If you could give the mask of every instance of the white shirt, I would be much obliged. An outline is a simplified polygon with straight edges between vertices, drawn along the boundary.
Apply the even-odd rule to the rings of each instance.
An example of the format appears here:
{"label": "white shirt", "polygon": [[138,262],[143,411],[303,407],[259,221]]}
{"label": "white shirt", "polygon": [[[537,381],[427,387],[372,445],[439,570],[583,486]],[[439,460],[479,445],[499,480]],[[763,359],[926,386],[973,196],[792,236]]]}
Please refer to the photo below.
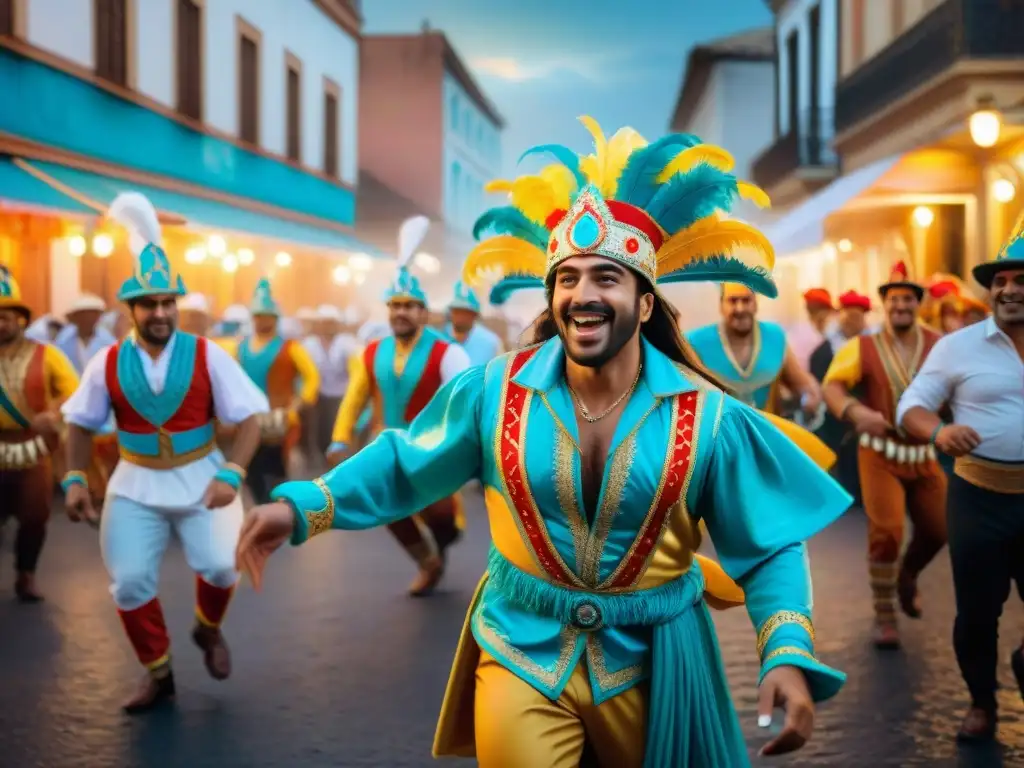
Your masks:
{"label": "white shirt", "polygon": [[[225,461],[219,449],[192,463],[170,470],[151,469],[121,460],[109,480],[108,492],[154,508],[187,508],[197,505],[213,477]],[[237,424],[256,414],[269,412],[269,404],[265,395],[245,373],[235,359],[218,345],[208,341],[206,345],[207,370],[210,376],[215,413],[218,420],[227,424]],[[107,353],[104,349],[92,358],[86,367],[79,387],[61,408],[65,421],[91,431],[98,431],[109,420],[112,410],[105,372]],[[139,355],[148,384],[155,393],[163,392],[172,352],[176,341],[175,335],[155,360],[141,350]]]}
{"label": "white shirt", "polygon": [[471,362],[468,354],[462,346],[453,343],[448,345],[447,349],[442,357],[440,364],[440,370],[442,386],[448,383],[457,375],[471,366]]}
{"label": "white shirt", "polygon": [[897,409],[897,420],[900,424],[910,408],[920,407],[935,413],[948,401],[953,413],[955,423],[973,428],[983,440],[973,453],[978,457],[1009,462],[1024,462],[1024,364],[1013,343],[997,326],[990,316],[986,321],[962,329],[941,338],[932,349],[920,371],[903,394]]}
{"label": "white shirt", "polygon": [[303,340],[302,345],[309,353],[320,374],[320,394],[329,397],[338,398],[343,396],[348,384],[348,369],[349,359],[357,350],[359,345],[353,335],[340,333],[333,337],[326,348],[318,335],[312,335]]}

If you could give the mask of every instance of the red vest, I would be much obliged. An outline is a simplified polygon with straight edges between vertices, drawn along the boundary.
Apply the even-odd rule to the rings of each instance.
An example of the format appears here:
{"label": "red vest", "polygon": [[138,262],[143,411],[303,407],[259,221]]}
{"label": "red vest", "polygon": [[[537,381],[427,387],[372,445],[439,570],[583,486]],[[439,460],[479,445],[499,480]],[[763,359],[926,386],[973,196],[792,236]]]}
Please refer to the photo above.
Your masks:
{"label": "red vest", "polygon": [[[441,362],[450,345],[442,339],[436,339],[431,348],[421,377],[406,407],[404,418],[410,423],[423,410],[442,385]],[[381,409],[378,403],[380,396],[374,373],[375,360],[380,340],[374,340],[364,350],[364,364],[366,368],[374,404],[375,422],[381,422]]]}

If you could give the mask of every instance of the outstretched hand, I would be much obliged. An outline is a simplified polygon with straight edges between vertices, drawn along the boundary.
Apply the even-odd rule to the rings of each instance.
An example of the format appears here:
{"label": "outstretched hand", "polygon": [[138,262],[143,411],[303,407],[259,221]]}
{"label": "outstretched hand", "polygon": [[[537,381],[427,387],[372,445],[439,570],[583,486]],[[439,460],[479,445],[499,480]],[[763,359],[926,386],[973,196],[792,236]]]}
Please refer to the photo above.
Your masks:
{"label": "outstretched hand", "polygon": [[244,520],[236,552],[236,569],[249,577],[253,586],[258,592],[261,588],[263,572],[270,555],[289,539],[293,532],[295,521],[293,509],[288,503],[276,502],[269,504],[255,507],[249,511]]}
{"label": "outstretched hand", "polygon": [[758,708],[758,726],[768,728],[771,724],[773,708],[780,707],[785,711],[785,719],[781,732],[761,749],[760,755],[765,756],[785,754],[801,748],[810,738],[813,730],[815,709],[803,671],[796,667],[783,665],[774,668],[766,674],[760,686]]}

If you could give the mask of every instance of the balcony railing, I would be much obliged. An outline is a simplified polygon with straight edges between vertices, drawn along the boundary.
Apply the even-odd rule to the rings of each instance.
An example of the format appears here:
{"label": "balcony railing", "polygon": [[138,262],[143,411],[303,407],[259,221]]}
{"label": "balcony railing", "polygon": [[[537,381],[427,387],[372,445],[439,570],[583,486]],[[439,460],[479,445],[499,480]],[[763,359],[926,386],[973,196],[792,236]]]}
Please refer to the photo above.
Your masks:
{"label": "balcony railing", "polygon": [[804,111],[795,127],[782,136],[754,161],[752,171],[756,184],[766,188],[772,187],[795,171],[810,168],[833,168],[837,166],[837,157],[831,147],[831,142],[834,135],[833,124],[833,110],[829,108]]}
{"label": "balcony railing", "polygon": [[836,86],[835,128],[840,132],[890,105],[906,94],[923,85],[950,68],[960,59],[1015,58],[1024,56],[1024,2],[1020,0],[946,0]]}

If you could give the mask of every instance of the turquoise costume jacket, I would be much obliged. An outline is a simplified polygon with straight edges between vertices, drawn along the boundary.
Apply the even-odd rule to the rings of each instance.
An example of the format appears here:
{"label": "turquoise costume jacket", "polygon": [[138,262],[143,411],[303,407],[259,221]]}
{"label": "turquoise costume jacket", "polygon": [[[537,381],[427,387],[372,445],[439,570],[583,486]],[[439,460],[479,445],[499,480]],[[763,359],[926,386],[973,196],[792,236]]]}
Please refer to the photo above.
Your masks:
{"label": "turquoise costume jacket", "polygon": [[[403,518],[452,493],[474,477],[484,482],[493,542],[488,577],[472,609],[470,624],[477,645],[552,700],[560,696],[580,658],[587,657],[595,703],[600,703],[657,673],[678,688],[672,657],[659,650],[657,627],[696,604],[701,630],[677,652],[703,654],[714,635],[701,600],[704,580],[692,558],[696,520],[704,520],[724,569],[744,590],[751,620],[764,637],[762,674],[783,663],[804,669],[816,701],[835,695],[846,678],[813,658],[810,577],[804,542],[836,519],[848,508],[851,498],[801,450],[758,413],[719,390],[643,341],[643,373],[623,412],[612,441],[594,520],[584,512],[576,415],[564,376],[564,351],[558,338],[463,372],[440,391],[407,430],[387,430],[356,456],[313,482],[287,482],[273,492],[296,508],[295,545],[326,528],[365,529]],[[728,702],[728,688],[718,690]]]}
{"label": "turquoise costume jacket", "polygon": [[774,323],[755,321],[754,332],[754,349],[749,366],[745,370],[737,363],[726,341],[721,325],[716,323],[698,328],[686,333],[686,338],[705,366],[743,402],[758,409],[765,409],[769,407],[773,389],[782,369],[787,348],[784,328]]}

